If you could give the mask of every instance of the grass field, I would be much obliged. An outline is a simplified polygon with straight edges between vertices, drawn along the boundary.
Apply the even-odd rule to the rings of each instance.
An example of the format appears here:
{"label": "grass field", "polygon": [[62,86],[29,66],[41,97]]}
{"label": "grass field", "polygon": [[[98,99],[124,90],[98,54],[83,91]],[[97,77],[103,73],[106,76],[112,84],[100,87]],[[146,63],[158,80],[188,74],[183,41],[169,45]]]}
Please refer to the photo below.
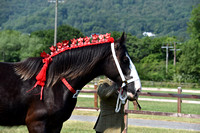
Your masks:
{"label": "grass field", "polygon": [[[61,133],[94,133],[95,131],[93,129],[94,124],[93,122],[89,122],[71,121],[72,120],[65,122],[62,129]],[[139,127],[133,126],[129,126],[128,129],[128,133],[198,133],[197,131],[179,130],[170,129],[158,128]],[[27,133],[28,131],[26,127],[25,126],[22,126],[18,127],[10,127],[12,128],[4,127],[0,127],[0,133]]]}

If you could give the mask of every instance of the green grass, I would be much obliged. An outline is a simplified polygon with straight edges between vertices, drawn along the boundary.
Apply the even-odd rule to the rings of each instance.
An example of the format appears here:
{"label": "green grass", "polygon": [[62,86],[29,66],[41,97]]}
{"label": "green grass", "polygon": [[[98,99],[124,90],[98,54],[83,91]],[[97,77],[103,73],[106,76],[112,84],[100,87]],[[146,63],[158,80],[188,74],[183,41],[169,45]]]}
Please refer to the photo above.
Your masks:
{"label": "green grass", "polygon": [[[95,131],[93,130],[94,122],[87,122],[75,121],[69,120],[63,124],[63,127],[61,133],[94,133]],[[142,133],[198,133],[197,131],[179,130],[172,129],[158,128],[141,127],[135,126],[128,126],[128,133],[135,133],[133,132]],[[21,126],[17,127],[10,127],[12,128],[6,127],[0,127],[0,133],[27,133],[28,131],[26,127],[24,126]]]}
{"label": "green grass", "polygon": [[[140,105],[141,106],[143,111],[149,111],[166,112],[177,113],[177,103],[160,102],[143,101],[139,101]],[[200,116],[200,105],[198,104],[194,104],[182,103],[181,106],[181,113],[188,114],[199,114]],[[129,104],[129,109],[133,110],[133,105],[130,101]]]}
{"label": "green grass", "polygon": [[26,126],[18,126],[8,127],[4,127],[0,126],[0,133],[27,133],[28,131]]}
{"label": "green grass", "polygon": [[[94,133],[95,131],[93,129],[94,123],[92,122],[88,122],[72,121],[67,121],[64,125],[63,130],[62,128],[62,133]],[[128,132],[131,133],[137,133],[135,132],[140,133],[164,133],[162,132],[167,133],[196,133],[198,132],[183,130],[166,129],[162,128],[155,128],[141,127],[133,126],[129,126],[128,128]],[[78,127],[74,128],[74,125],[78,125]]]}
{"label": "green grass", "polygon": [[[139,101],[140,104],[142,108],[142,110],[147,111],[151,111],[166,112],[177,113],[177,103],[162,102],[146,101]],[[181,113],[188,114],[199,114],[200,116],[200,105],[198,104],[194,104],[182,103],[181,106]],[[94,107],[94,98],[86,98],[78,97],[78,101],[76,106],[81,107]],[[129,102],[129,109],[132,110],[133,110],[133,106],[132,102]],[[167,99],[173,99],[171,98],[164,98]],[[160,97],[157,98],[160,99]],[[100,105],[99,102],[98,105]],[[154,97],[149,97],[152,98]]]}

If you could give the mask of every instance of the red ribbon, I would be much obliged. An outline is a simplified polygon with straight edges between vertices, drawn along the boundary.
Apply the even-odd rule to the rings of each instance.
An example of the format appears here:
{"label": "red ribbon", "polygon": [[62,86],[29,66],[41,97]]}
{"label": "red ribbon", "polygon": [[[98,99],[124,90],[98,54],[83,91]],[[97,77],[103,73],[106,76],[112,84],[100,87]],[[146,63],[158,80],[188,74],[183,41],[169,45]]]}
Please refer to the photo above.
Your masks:
{"label": "red ribbon", "polygon": [[27,91],[28,92],[32,90],[36,87],[37,87],[37,85],[41,86],[40,96],[40,100],[42,100],[44,85],[45,87],[46,78],[46,74],[49,63],[52,61],[52,58],[51,57],[43,59],[43,62],[44,64],[41,70],[36,77],[37,82],[35,84],[33,88]]}

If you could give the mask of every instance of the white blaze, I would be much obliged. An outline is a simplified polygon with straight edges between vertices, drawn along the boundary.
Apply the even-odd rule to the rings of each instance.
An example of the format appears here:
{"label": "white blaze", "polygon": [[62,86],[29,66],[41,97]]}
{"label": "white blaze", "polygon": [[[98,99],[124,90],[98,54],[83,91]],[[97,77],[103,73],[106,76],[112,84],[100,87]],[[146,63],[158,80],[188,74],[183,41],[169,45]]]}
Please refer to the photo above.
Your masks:
{"label": "white blaze", "polygon": [[142,88],[139,76],[135,67],[132,61],[127,53],[126,54],[126,55],[129,59],[130,64],[129,67],[131,70],[130,76],[132,77],[129,81],[128,79],[128,83],[133,82],[134,80],[135,86],[136,91],[143,89]]}

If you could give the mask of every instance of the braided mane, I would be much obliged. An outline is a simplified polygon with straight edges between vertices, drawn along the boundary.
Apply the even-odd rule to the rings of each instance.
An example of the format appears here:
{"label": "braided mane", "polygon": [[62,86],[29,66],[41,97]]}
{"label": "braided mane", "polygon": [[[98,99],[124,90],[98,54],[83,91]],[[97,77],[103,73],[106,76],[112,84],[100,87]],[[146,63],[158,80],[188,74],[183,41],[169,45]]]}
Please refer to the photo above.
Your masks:
{"label": "braided mane", "polygon": [[[104,38],[100,38],[100,36],[95,35],[92,41],[84,45],[83,43],[83,39],[79,38],[78,44],[76,44],[76,41],[72,40],[71,39],[72,43],[70,47],[69,48],[68,42],[70,41],[63,41],[63,43],[57,43],[57,49],[56,51],[56,47],[52,46],[50,49],[51,51],[51,55],[45,53],[45,52],[41,53],[41,57],[31,58],[26,59],[25,61],[21,62],[15,64],[15,70],[18,75],[20,75],[23,80],[27,80],[36,77],[38,85],[43,86],[45,85],[45,81],[47,86],[52,86],[59,80],[63,77],[64,77],[71,80],[75,78],[90,72],[91,71],[92,71],[96,64],[110,54],[110,47],[109,43],[114,41],[114,39],[110,37],[110,33],[107,38],[106,35],[102,35],[103,37]],[[43,79],[38,79],[38,75]],[[44,66],[47,65],[46,69]],[[97,44],[102,44],[100,45]],[[45,70],[42,69],[44,68]]]}

